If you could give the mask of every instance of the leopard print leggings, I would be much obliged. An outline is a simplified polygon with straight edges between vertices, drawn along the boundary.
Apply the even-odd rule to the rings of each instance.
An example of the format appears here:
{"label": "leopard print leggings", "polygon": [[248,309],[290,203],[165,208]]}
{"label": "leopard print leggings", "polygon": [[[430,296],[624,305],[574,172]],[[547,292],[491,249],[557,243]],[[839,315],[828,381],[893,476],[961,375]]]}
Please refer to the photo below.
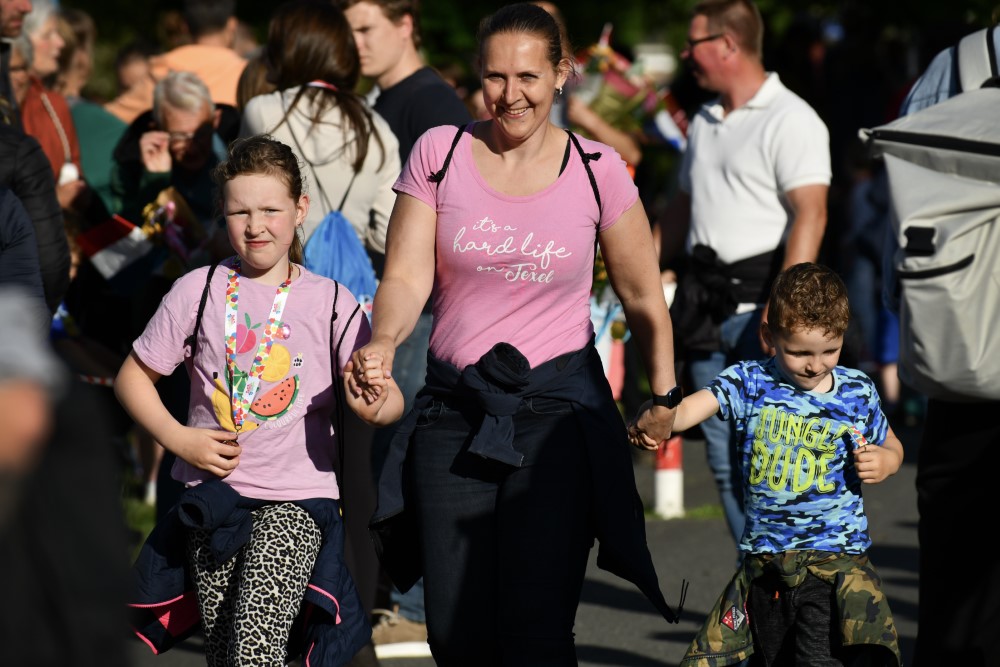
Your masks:
{"label": "leopard print leggings", "polygon": [[321,545],[322,532],[306,511],[293,503],[278,503],[253,510],[251,540],[225,563],[216,563],[209,547],[210,531],[189,530],[188,558],[196,584],[208,667],[283,667],[286,661],[288,637],[294,620],[297,615]]}

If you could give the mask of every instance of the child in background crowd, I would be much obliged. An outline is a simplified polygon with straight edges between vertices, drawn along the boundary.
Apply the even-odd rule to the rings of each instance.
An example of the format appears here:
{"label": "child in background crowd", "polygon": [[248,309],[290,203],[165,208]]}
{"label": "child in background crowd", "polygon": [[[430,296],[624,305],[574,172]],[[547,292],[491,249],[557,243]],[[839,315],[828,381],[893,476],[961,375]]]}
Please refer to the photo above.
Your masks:
{"label": "child in background crowd", "polygon": [[[173,284],[119,372],[115,393],[133,418],[177,457],[172,476],[188,486],[180,501],[149,538],[135,566],[140,586],[132,603],[137,615],[136,631],[160,651],[192,631],[200,615],[208,664],[280,664],[303,650],[315,665],[342,665],[370,639],[370,626],[343,561],[343,530],[335,472],[342,418],[333,429],[330,418],[346,404],[368,423],[384,424],[399,418],[403,401],[393,382],[381,374],[381,359],[373,358],[358,369],[350,361],[351,353],[370,339],[370,328],[353,295],[334,281],[313,274],[301,267],[301,228],[309,206],[296,158],[288,146],[260,134],[237,142],[214,172],[230,242],[238,257],[188,272]],[[164,407],[153,384],[183,362],[192,379],[188,425],[179,424]],[[186,578],[197,588],[197,610],[190,628],[173,622],[166,629],[155,618],[185,606],[193,613],[192,591],[180,590]],[[358,398],[343,390],[340,369],[363,378],[377,390]]]}
{"label": "child in background crowd", "polygon": [[746,523],[739,546],[743,562],[686,653],[682,666],[735,664],[751,655],[751,665],[850,664],[852,659],[867,658],[870,665],[900,665],[897,633],[876,571],[866,555],[871,545],[860,485],[878,483],[897,472],[903,460],[903,447],[886,421],[874,383],[862,372],[837,365],[849,319],[847,291],[842,281],[830,268],[803,262],[784,270],[772,284],[767,321],[761,324],[762,335],[775,354],[765,361],[744,361],[728,368],[705,388],[682,400],[673,429],[683,431],[714,416],[736,422],[746,507]]}

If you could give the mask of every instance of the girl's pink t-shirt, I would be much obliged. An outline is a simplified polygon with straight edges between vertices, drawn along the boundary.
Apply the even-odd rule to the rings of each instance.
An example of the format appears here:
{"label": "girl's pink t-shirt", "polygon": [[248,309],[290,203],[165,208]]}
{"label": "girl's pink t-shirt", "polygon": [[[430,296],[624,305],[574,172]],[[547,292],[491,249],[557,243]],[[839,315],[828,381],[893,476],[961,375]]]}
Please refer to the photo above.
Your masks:
{"label": "girl's pink t-shirt", "polygon": [[580,137],[584,152],[602,154],[590,162],[601,197],[600,209],[579,152],[571,145],[568,165],[553,184],[529,196],[510,196],[494,190],[481,176],[474,162],[470,131],[463,132],[442,183],[431,182],[427,177],[441,168],[458,128],[445,125],[431,129],[418,139],[393,189],[422,201],[437,212],[435,278],[433,290],[433,326],[429,349],[435,357],[461,368],[474,363],[497,342],[507,342],[520,350],[534,367],[561,354],[585,347],[593,333],[589,301],[592,282],[596,233],[612,226],[638,199],[638,192],[620,156],[611,147]]}
{"label": "girl's pink t-shirt", "polygon": [[[279,501],[340,497],[334,467],[337,445],[330,417],[334,410],[333,373],[336,368],[336,382],[351,353],[371,340],[369,323],[362,311],[348,321],[358,302],[344,286],[339,287],[332,340],[330,328],[336,283],[299,267],[301,275],[292,281],[269,359],[265,362],[256,401],[238,438],[242,451],[238,467],[224,480],[245,497]],[[213,275],[193,359],[186,356],[185,340],[194,330],[197,311],[209,268],[194,269],[177,280],[132,348],[142,362],[163,376],[174,372],[183,362],[191,378],[188,426],[225,431],[232,422],[225,349],[225,301],[231,260],[220,264]],[[243,278],[239,279],[236,370],[249,371],[258,349],[277,289]],[[173,478],[189,484],[214,478],[211,473],[197,469],[178,458],[172,470]],[[333,360],[333,350],[343,334],[343,341],[338,358]]]}

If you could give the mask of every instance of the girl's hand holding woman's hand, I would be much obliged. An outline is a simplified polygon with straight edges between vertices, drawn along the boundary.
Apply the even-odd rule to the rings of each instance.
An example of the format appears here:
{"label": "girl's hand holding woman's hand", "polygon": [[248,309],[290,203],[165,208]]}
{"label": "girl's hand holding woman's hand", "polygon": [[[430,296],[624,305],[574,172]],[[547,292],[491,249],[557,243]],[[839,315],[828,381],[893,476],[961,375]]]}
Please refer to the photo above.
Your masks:
{"label": "girl's hand holding woman's hand", "polygon": [[677,409],[670,409],[660,406],[654,406],[651,401],[647,401],[640,408],[635,419],[628,426],[629,443],[638,448],[649,450],[656,450],[660,443],[670,437]]}
{"label": "girl's hand holding woman's hand", "polygon": [[[344,369],[344,373],[348,380],[348,387],[353,396],[358,397],[364,394],[366,402],[370,404],[378,398],[380,391],[377,386],[385,386],[385,380],[392,377],[391,370],[395,352],[395,346],[390,342],[378,339],[374,339],[354,352]],[[374,380],[378,384],[371,384]]]}
{"label": "girl's hand holding woman's hand", "polygon": [[375,352],[367,352],[357,365],[353,356],[345,365],[344,373],[348,378],[349,387],[356,397],[355,388],[357,388],[367,404],[372,405],[379,399],[388,388],[387,376],[383,367],[383,356]]}
{"label": "girl's hand holding woman's hand", "polygon": [[177,432],[161,442],[166,448],[191,465],[199,469],[207,471],[223,479],[231,474],[239,464],[239,457],[242,450],[236,440],[237,435],[229,432],[182,426]]}

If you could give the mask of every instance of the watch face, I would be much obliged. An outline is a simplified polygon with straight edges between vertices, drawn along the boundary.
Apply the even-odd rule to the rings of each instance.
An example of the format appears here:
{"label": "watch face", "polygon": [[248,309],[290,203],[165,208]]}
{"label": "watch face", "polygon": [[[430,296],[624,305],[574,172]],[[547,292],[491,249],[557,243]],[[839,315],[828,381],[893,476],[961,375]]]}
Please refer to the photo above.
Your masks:
{"label": "watch face", "polygon": [[677,406],[681,402],[683,395],[682,390],[680,386],[676,386],[668,392],[667,397],[668,405],[672,408]]}
{"label": "watch face", "polygon": [[653,394],[653,403],[656,405],[666,407],[671,409],[677,406],[681,401],[683,397],[683,392],[681,386],[678,385],[673,388],[664,395],[662,396]]}

